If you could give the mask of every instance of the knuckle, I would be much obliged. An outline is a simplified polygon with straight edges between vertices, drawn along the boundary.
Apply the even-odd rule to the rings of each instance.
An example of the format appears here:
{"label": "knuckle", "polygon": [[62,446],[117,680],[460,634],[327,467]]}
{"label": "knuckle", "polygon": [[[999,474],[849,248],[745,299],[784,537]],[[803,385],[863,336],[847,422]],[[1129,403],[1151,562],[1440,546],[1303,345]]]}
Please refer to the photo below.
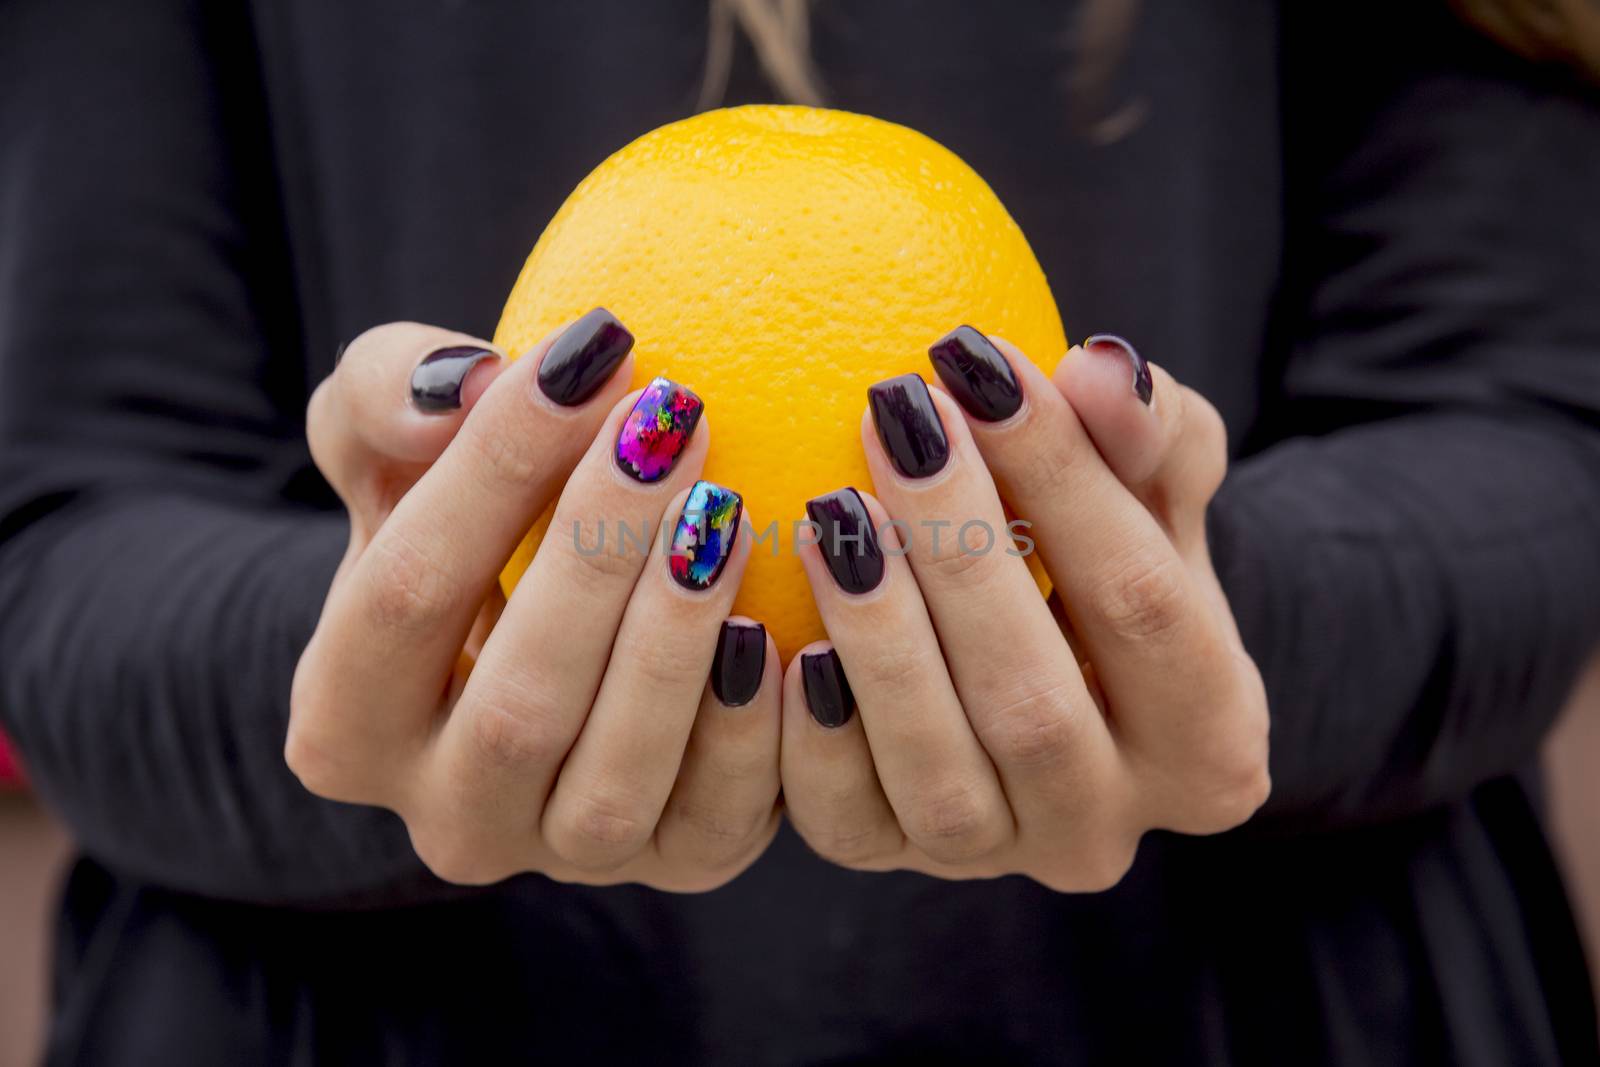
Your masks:
{"label": "knuckle", "polygon": [[1074,727],[1065,682],[1048,687],[1031,690],[1000,707],[992,717],[992,737],[985,743],[1003,763],[1022,768],[1058,763],[1072,753]]}
{"label": "knuckle", "polygon": [[1141,551],[1134,553],[1101,582],[1091,598],[1096,614],[1112,633],[1126,640],[1153,641],[1169,637],[1180,627],[1184,619],[1188,593],[1188,585],[1181,561],[1175,556]]}
{"label": "knuckle", "polygon": [[1227,732],[1227,743],[1221,746],[1223,757],[1215,777],[1217,785],[1214,803],[1219,832],[1246,823],[1268,801],[1271,791],[1269,730],[1270,723],[1264,685],[1252,662],[1243,681],[1244,691],[1229,702],[1235,711],[1231,718],[1231,727]]}
{"label": "knuckle", "polygon": [[1011,499],[1019,501],[1078,498],[1086,479],[1086,468],[1090,460],[1099,464],[1099,455],[1092,445],[1076,448],[1067,435],[1043,434],[1030,451],[1025,461],[1011,464],[1005,475],[1005,490]]}
{"label": "knuckle", "polygon": [[761,823],[736,816],[722,807],[701,802],[683,800],[674,803],[671,816],[687,829],[688,833],[680,836],[677,847],[684,865],[708,873],[721,873],[738,865],[748,851],[751,839]]}
{"label": "knuckle", "polygon": [[1266,801],[1271,789],[1270,776],[1265,765],[1246,767],[1241,766],[1224,777],[1214,778],[1206,784],[1201,802],[1187,805],[1188,817],[1174,827],[1181,832],[1198,835],[1219,834],[1238,827],[1249,821]]}
{"label": "knuckle", "polygon": [[872,649],[871,658],[864,666],[864,683],[887,693],[907,693],[924,689],[931,674],[930,669],[935,666],[944,669],[942,663],[935,665],[929,648],[920,643],[886,639],[878,646]]}
{"label": "knuckle", "polygon": [[339,762],[329,758],[327,748],[312,739],[311,730],[291,723],[285,742],[284,757],[287,766],[308,792],[325,799],[354,801],[347,778]]}
{"label": "knuckle", "polygon": [[550,462],[547,448],[529,434],[520,432],[513,428],[489,426],[485,428],[467,430],[462,436],[470,448],[474,466],[489,485],[495,488],[510,487],[525,491],[527,486],[537,483],[545,474]]}
{"label": "knuckle", "polygon": [[649,840],[654,830],[654,819],[648,818],[637,805],[625,798],[601,792],[587,792],[573,798],[556,812],[546,833],[547,844],[559,856],[574,867],[587,872],[604,872],[614,870],[640,851]]}
{"label": "knuckle", "polygon": [[306,416],[307,440],[312,459],[318,470],[331,480],[337,473],[334,462],[333,438],[340,428],[337,420],[329,410],[333,402],[332,392],[334,379],[330,377],[325,379],[316,387],[307,403]]}
{"label": "knuckle", "polygon": [[749,722],[739,721],[734,728],[747,734],[739,739],[713,745],[702,745],[698,737],[692,736],[689,745],[702,769],[703,780],[715,784],[722,793],[744,797],[760,794],[765,800],[776,804],[781,788],[779,762],[779,742],[776,732],[752,715]]}
{"label": "knuckle", "polygon": [[907,837],[929,857],[941,863],[961,866],[973,863],[990,856],[1004,844],[1005,836],[1000,822],[984,801],[978,789],[970,786],[957,786],[918,802],[903,822]]}
{"label": "knuckle", "polygon": [[703,663],[696,648],[686,639],[693,635],[687,631],[670,634],[662,634],[660,640],[641,642],[632,649],[628,670],[636,673],[646,692],[661,693],[673,693],[687,690],[696,694],[696,700],[706,681],[705,669],[696,670],[696,665]]}
{"label": "knuckle", "polygon": [[1112,889],[1120,883],[1131,869],[1137,855],[1138,839],[1133,837],[1109,839],[1097,842],[1092,846],[1077,850],[1049,870],[1035,876],[1035,880],[1055,891],[1066,893],[1098,893]]}
{"label": "knuckle", "polygon": [[1184,393],[1184,426],[1185,448],[1194,458],[1194,484],[1191,489],[1201,500],[1209,501],[1220,486],[1227,469],[1227,427],[1218,410],[1201,395],[1187,388]]}
{"label": "knuckle", "polygon": [[863,867],[883,858],[890,850],[886,846],[881,828],[873,823],[854,821],[842,822],[831,822],[825,826],[814,828],[802,835],[813,850],[828,862],[845,867]]}
{"label": "knuckle", "polygon": [[461,595],[453,575],[427,552],[411,541],[391,532],[389,536],[379,537],[370,544],[363,559],[364,594],[370,623],[383,630],[417,634],[437,627],[457,610]]}
{"label": "knuckle", "polygon": [[[581,551],[573,544],[566,544],[563,554],[578,583],[602,583],[607,586],[634,582],[642,565],[641,559],[634,552],[622,550],[620,546],[606,545],[597,550],[586,549]],[[572,530],[574,519],[558,515],[551,525],[552,529]]]}
{"label": "knuckle", "polygon": [[316,647],[314,643],[302,657],[291,686],[289,723],[282,755],[288,768],[309,792],[322,798],[346,802],[357,802],[371,800],[359,786],[362,777],[354,773],[357,760],[356,750],[333,735],[336,719],[315,667]]}
{"label": "knuckle", "polygon": [[1102,892],[1113,888],[1121,882],[1132,867],[1137,853],[1137,840],[1118,840],[1106,842],[1091,850],[1084,858],[1080,871],[1082,891],[1091,892]]}
{"label": "knuckle", "polygon": [[1186,387],[1183,391],[1184,415],[1184,430],[1186,436],[1192,436],[1198,446],[1214,451],[1227,451],[1227,431],[1226,424],[1217,408],[1202,394]]}
{"label": "knuckle", "polygon": [[408,820],[407,825],[413,848],[420,860],[435,876],[448,883],[467,886],[482,886],[500,881],[516,872],[516,865],[507,862],[454,826],[434,823],[414,825]]}
{"label": "knuckle", "polygon": [[1268,800],[1272,788],[1269,759],[1269,718],[1259,676],[1253,673],[1245,693],[1225,702],[1229,712],[1216,719],[1220,726],[1185,753],[1185,771],[1173,778],[1182,790],[1182,802],[1171,805],[1181,816],[1171,828],[1191,834],[1218,834],[1247,823]]}
{"label": "knuckle", "polygon": [[463,713],[469,717],[469,729],[472,752],[478,759],[494,768],[518,768],[553,764],[566,754],[567,738],[551,726],[553,716],[540,712],[538,704],[523,698],[514,703],[490,697],[475,703]]}
{"label": "knuckle", "polygon": [[1197,806],[1202,815],[1202,824],[1193,832],[1204,833],[1219,833],[1243,825],[1265,804],[1271,793],[1271,776],[1263,745],[1259,753],[1244,749],[1225,766],[1218,769],[1213,775],[1206,791],[1206,803]]}
{"label": "knuckle", "polygon": [[939,583],[958,588],[968,587],[984,580],[987,575],[987,565],[994,551],[979,551],[963,547],[956,529],[944,530],[937,546],[930,545],[922,560],[924,573]]}
{"label": "knuckle", "polygon": [[1271,791],[1271,778],[1267,767],[1262,763],[1243,768],[1232,777],[1218,812],[1220,821],[1225,823],[1225,829],[1231,829],[1245,823],[1266,803]]}

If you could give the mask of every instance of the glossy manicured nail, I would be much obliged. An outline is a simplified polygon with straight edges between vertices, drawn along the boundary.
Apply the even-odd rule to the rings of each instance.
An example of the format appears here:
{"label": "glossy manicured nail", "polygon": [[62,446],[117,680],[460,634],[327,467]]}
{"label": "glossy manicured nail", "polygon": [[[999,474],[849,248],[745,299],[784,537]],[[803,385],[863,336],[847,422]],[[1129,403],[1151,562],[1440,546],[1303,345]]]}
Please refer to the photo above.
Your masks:
{"label": "glossy manicured nail", "polygon": [[818,528],[818,546],[833,578],[843,591],[852,594],[861,594],[870,591],[880,583],[884,574],[884,559],[877,540],[870,515],[857,491],[848,487],[806,502],[808,517]]}
{"label": "glossy manicured nail", "polygon": [[1000,350],[981,331],[962,324],[929,348],[930,359],[942,383],[969,414],[982,421],[999,422],[1013,415],[1021,407],[1022,393],[1018,380]]}
{"label": "glossy manicured nail", "polygon": [[605,308],[595,308],[572,323],[551,345],[540,364],[538,378],[540,389],[555,403],[565,406],[576,406],[586,401],[600,388],[631,350],[635,337]]}
{"label": "glossy manicured nail", "polygon": [[831,648],[823,652],[807,653],[802,656],[802,678],[807,705],[811,715],[822,726],[832,728],[841,727],[848,722],[855,710],[854,698],[837,652]]}
{"label": "glossy manicured nail", "polygon": [[767,646],[766,631],[762,623],[738,623],[727,621],[722,625],[711,671],[711,686],[716,697],[726,707],[739,707],[748,704],[759,691],[764,673]]}
{"label": "glossy manicured nail", "polygon": [[1132,377],[1132,391],[1137,398],[1148,407],[1152,403],[1153,381],[1147,362],[1128,341],[1118,336],[1109,334],[1098,334],[1087,338],[1081,346],[1087,351],[1125,360],[1131,367]]}
{"label": "glossy manicured nail", "polygon": [[719,577],[736,540],[742,511],[742,499],[738,493],[702,479],[691,488],[672,538],[669,565],[672,577],[684,588],[695,591],[708,589]]}
{"label": "glossy manicured nail", "polygon": [[881,382],[869,388],[869,404],[878,436],[893,465],[903,476],[915,479],[929,477],[943,468],[949,457],[949,445],[938,414],[926,385],[918,374],[908,374]]}
{"label": "glossy manicured nail", "polygon": [[477,346],[451,346],[436,350],[424,358],[412,372],[410,384],[412,404],[420,411],[431,414],[452,411],[460,408],[463,383],[471,369],[486,359],[499,359],[496,352]]}
{"label": "glossy manicured nail", "polygon": [[703,410],[703,403],[692,391],[665,378],[658,377],[647,386],[624,421],[615,448],[616,462],[629,476],[646,483],[657,481],[670,472],[680,454],[690,441]]}

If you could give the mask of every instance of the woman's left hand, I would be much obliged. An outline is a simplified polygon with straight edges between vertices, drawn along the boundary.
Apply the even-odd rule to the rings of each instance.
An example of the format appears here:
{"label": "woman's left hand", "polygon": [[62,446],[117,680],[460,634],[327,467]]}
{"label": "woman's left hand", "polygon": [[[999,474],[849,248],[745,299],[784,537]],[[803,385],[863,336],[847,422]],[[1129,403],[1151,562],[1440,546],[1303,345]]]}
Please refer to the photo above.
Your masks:
{"label": "woman's left hand", "polygon": [[[834,862],[860,869],[908,868],[957,879],[1023,873],[1058,891],[1090,891],[1113,886],[1130,866],[1143,832],[1158,828],[1196,834],[1216,833],[1243,823],[1268,796],[1267,707],[1260,675],[1242,644],[1208,556],[1203,516],[1226,467],[1225,430],[1213,407],[1115,338],[1094,338],[1068,353],[1051,380],[1009,346],[963,326],[930,352],[947,395],[910,375],[874,386],[861,430],[879,500],[847,488],[809,503],[821,542],[800,551],[831,642],[810,646],[793,660],[785,680],[782,781],[790,819],[812,848]],[[1008,534],[1002,498],[1021,519],[1055,585],[1056,610],[1043,598]]]}

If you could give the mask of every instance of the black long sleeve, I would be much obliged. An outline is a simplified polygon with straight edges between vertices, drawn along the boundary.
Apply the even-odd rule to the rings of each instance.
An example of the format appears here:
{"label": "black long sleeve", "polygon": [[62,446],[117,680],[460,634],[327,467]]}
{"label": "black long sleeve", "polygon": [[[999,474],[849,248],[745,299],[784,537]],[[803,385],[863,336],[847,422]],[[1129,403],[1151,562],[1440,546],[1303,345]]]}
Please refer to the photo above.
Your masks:
{"label": "black long sleeve", "polygon": [[26,757],[32,778],[87,852],[140,879],[220,897],[269,901],[338,899],[378,892],[391,883],[427,885],[398,820],[385,813],[322,802],[304,791],[281,760],[290,678],[346,541],[342,517],[295,501],[306,463],[301,414],[307,389],[296,348],[295,307],[281,279],[286,253],[243,18],[222,6],[176,2],[149,5],[18,3],[0,9],[0,64],[14,89],[0,107],[0,545],[0,717]]}
{"label": "black long sleeve", "polygon": [[[1211,537],[1226,590],[1270,691],[1275,792],[1263,822],[1282,827],[1329,825],[1401,816],[1464,797],[1471,788],[1529,763],[1586,657],[1600,646],[1600,214],[1600,105],[1560,85],[1509,81],[1514,62],[1483,43],[1455,46],[1445,70],[1413,51],[1401,57],[1395,77],[1340,126],[1309,108],[1298,110],[1287,143],[1312,175],[1291,190],[1285,315],[1292,346],[1270,429],[1294,436],[1239,464],[1213,507]],[[1336,30],[1303,51],[1342,64],[1347,56]],[[1428,14],[1419,19],[1451,44],[1466,32]],[[1345,91],[1332,80],[1304,95]],[[1320,31],[1327,13],[1301,18]]]}
{"label": "black long sleeve", "polygon": [[[1217,403],[1240,445],[1209,529],[1219,571],[1272,700],[1274,797],[1253,830],[1204,838],[1150,834],[1123,883],[1103,894],[1055,894],[1023,878],[954,882],[824,864],[787,828],[745,875],[707,895],[560,884],[535,876],[458,892],[427,877],[395,816],[311,798],[281,761],[291,673],[345,545],[345,520],[306,455],[303,406],[342,342],[375,323],[409,317],[485,335],[530,245],[571,188],[613,148],[695,107],[710,28],[707,0],[503,4],[374,0],[7,0],[0,4],[0,721],[85,851],[63,895],[49,1063],[481,1063],[505,1058],[668,1063],[922,1062],[1268,1064],[1593,1064],[1597,1057],[1592,997],[1561,887],[1521,775],[1600,622],[1600,104],[1468,34],[1443,5],[1147,1],[1104,98],[1126,122],[1113,144],[1085,144],[1070,91],[1076,5],[907,0],[812,4],[811,46],[831,103],[924,129],[986,176],[1030,238],[1073,336],[1114,331]],[[727,102],[771,98],[751,47],[736,45]]]}

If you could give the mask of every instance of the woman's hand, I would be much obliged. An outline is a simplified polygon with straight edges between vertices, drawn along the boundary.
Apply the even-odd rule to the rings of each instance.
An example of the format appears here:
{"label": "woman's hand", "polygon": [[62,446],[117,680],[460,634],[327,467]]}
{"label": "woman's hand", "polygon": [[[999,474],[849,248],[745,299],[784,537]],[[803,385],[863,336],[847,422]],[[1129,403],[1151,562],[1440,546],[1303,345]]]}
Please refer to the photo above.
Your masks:
{"label": "woman's hand", "polygon": [[[684,892],[720,885],[754,860],[776,831],[778,791],[779,679],[772,645],[758,624],[726,619],[748,557],[737,496],[696,481],[709,434],[694,394],[660,378],[641,395],[625,395],[632,336],[608,313],[596,309],[512,365],[482,341],[415,324],[387,324],[358,337],[309,403],[308,433],[315,461],[349,509],[352,539],[295,679],[286,760],[310,790],[328,798],[390,807],[404,819],[422,861],[446,881],[486,884],[526,870],[591,884],[633,881]],[[509,602],[495,585],[501,565],[552,499],[557,504],[550,530]],[[657,535],[664,515],[674,522],[676,559]],[[715,656],[723,685],[707,687]],[[619,545],[623,524],[636,540]]]}
{"label": "woman's hand", "polygon": [[[875,385],[861,430],[879,500],[847,488],[809,504],[821,543],[801,551],[831,642],[811,646],[792,662],[784,683],[783,787],[791,821],[816,851],[843,865],[868,869],[910,868],[953,878],[1022,873],[1059,890],[1098,890],[1116,883],[1130,866],[1142,833],[1155,827],[1196,834],[1217,833],[1245,821],[1267,797],[1267,710],[1260,676],[1240,641],[1205,546],[1204,513],[1226,467],[1225,430],[1212,407],[1114,338],[1099,338],[1069,352],[1051,381],[1013,350],[963,326],[930,353],[950,396],[910,376]],[[1052,579],[1064,618],[1052,613],[1010,540],[1002,499],[1022,517]]]}

